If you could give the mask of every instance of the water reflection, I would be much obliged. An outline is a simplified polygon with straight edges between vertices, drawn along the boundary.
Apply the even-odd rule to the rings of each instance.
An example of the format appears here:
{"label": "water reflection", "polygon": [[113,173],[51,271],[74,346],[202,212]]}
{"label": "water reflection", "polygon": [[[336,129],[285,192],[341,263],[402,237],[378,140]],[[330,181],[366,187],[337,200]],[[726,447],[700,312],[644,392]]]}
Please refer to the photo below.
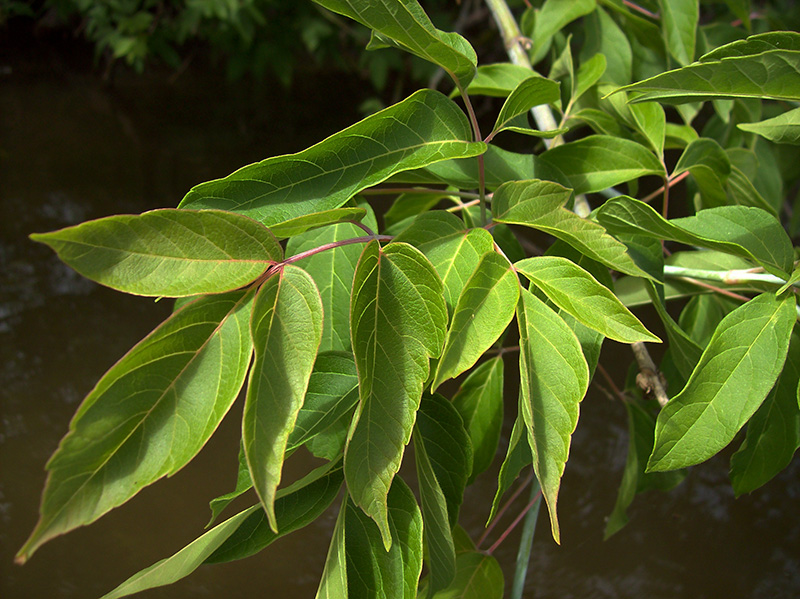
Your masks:
{"label": "water reflection", "polygon": [[[166,316],[170,306],[105,290],[73,274],[45,247],[27,241],[29,232],[50,230],[116,212],[136,212],[175,204],[190,186],[266,156],[300,149],[354,120],[354,102],[343,96],[342,105],[304,104],[303,115],[279,111],[312,96],[278,100],[277,105],[260,103],[257,120],[247,91],[221,85],[211,72],[190,72],[170,86],[161,79],[121,78],[111,90],[86,73],[87,61],[39,55],[29,46],[2,75],[0,110],[3,153],[0,159],[0,460],[0,594],[4,599],[93,597],[102,594],[134,572],[175,551],[198,535],[208,519],[207,501],[233,486],[241,401],[197,460],[169,481],[160,482],[93,525],[46,544],[23,569],[10,564],[14,553],[33,527],[44,478],[43,466],[62,436],[77,405],[99,377],[122,354]],[[800,595],[800,525],[797,518],[800,481],[797,463],[757,494],[734,501],[727,478],[727,458],[720,457],[694,470],[685,484],[668,495],[650,494],[638,499],[630,510],[631,524],[607,543],[602,542],[603,519],[612,509],[627,447],[624,409],[596,392],[585,399],[560,499],[563,547],[554,546],[543,518],[537,531],[527,596],[545,598],[790,597]],[[312,597],[317,586],[335,514],[330,515],[245,562],[205,568],[178,585],[149,593],[147,597]],[[469,492],[463,508],[463,523],[477,537],[487,514],[496,482],[485,474]],[[496,554],[510,578],[518,537],[513,533]],[[609,369],[628,362],[625,352],[607,356]],[[509,389],[509,411],[517,392]]]}

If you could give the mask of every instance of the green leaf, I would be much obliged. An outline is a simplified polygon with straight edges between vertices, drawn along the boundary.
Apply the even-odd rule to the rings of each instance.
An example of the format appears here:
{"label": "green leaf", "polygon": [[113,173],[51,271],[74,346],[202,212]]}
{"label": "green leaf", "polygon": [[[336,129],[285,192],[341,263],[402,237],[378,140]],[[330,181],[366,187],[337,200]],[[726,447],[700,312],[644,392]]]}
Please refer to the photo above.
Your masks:
{"label": "green leaf", "polygon": [[646,102],[648,103],[633,104],[628,107],[636,129],[644,136],[659,157],[663,157],[666,132],[666,119],[664,110],[657,102]]}
{"label": "green leaf", "polygon": [[628,424],[629,438],[627,458],[620,487],[614,508],[607,520],[604,532],[605,541],[628,524],[627,509],[633,501],[636,494],[652,489],[669,490],[682,482],[686,475],[685,471],[646,473],[645,468],[654,440],[655,419],[639,401],[629,401],[624,403],[628,416]]}
{"label": "green leaf", "polygon": [[550,234],[568,244],[584,255],[617,271],[635,276],[653,278],[648,273],[644,271],[637,265],[629,254],[626,246],[608,233],[603,226],[591,220],[582,218],[564,207],[546,214],[537,220],[529,223],[521,223]]}
{"label": "green leaf", "polygon": [[775,385],[763,403],[749,421],[745,439],[741,446],[731,459],[730,475],[734,491],[737,496],[754,491],[770,480],[790,463],[800,444],[800,406],[798,406],[798,386],[800,382],[800,335],[794,334],[791,339],[786,361]]}
{"label": "green leaf", "polygon": [[[287,441],[287,452],[316,439],[321,435],[328,438],[337,449],[334,453],[338,454],[343,448],[352,413],[358,401],[358,382],[356,369],[352,356],[338,353],[320,353],[317,357],[302,407]],[[330,459],[336,457],[329,454],[323,457]]]}
{"label": "green leaf", "polygon": [[498,487],[495,494],[487,524],[494,519],[500,506],[501,499],[524,468],[532,463],[532,456],[529,444],[521,440],[526,433],[526,425],[522,416],[522,401],[528,401],[519,394],[519,411],[512,429],[506,456],[501,466],[498,478]]}
{"label": "green leaf", "polygon": [[680,328],[699,346],[698,359],[704,347],[708,344],[716,328],[726,314],[727,314],[740,304],[721,295],[713,294],[695,296],[689,301],[681,312],[679,319]]}
{"label": "green leaf", "polygon": [[604,135],[595,135],[552,148],[540,155],[538,161],[563,173],[576,194],[597,192],[619,184],[648,175],[664,176],[664,169],[657,158],[647,148],[633,141]]}
{"label": "green leaf", "polygon": [[493,220],[497,222],[524,225],[537,222],[543,217],[549,213],[559,209],[569,200],[571,194],[570,190],[557,183],[535,179],[522,181],[510,181],[501,185],[493,194],[492,203]]}
{"label": "green leaf", "polygon": [[400,542],[396,543],[388,550],[384,549],[381,534],[375,523],[348,498],[346,502],[345,527],[345,546],[347,562],[348,597],[365,597],[387,599],[404,596],[405,585],[401,547]]}
{"label": "green leaf", "polygon": [[765,293],[739,307],[726,316],[719,325],[684,389],[661,410],[657,420],[655,445],[648,464],[648,471],[673,470],[699,463],[711,457],[727,445],[764,400],[783,367],[796,314],[794,297],[789,295],[780,300],[770,293]]}
{"label": "green leaf", "polygon": [[444,298],[450,314],[452,314],[466,284],[484,255],[493,251],[493,239],[486,229],[473,229],[467,230],[463,221],[449,212],[436,211],[419,216],[409,227],[396,237],[394,241],[409,243],[421,251],[431,262],[444,285]]}
{"label": "green leaf", "polygon": [[385,0],[366,3],[353,0],[313,0],[331,11],[344,15],[389,38],[398,46],[415,55],[444,69],[456,82],[461,87],[466,87],[474,76],[477,66],[477,59],[475,52],[466,40],[458,34],[444,32],[435,28],[419,4],[414,0],[404,0],[400,2]]}
{"label": "green leaf", "polygon": [[545,293],[550,300],[585,325],[601,333],[608,338],[625,343],[633,343],[639,341],[660,342],[659,338],[646,329],[642,323],[619,301],[609,289],[601,284],[588,272],[568,259],[556,256],[538,256],[518,262],[513,266]]}
{"label": "green leaf", "polygon": [[235,487],[233,491],[221,496],[217,497],[209,502],[209,507],[212,513],[211,517],[206,527],[210,527],[222,512],[232,501],[253,487],[243,447],[240,443],[240,448],[238,456],[238,464],[237,479]]}
{"label": "green leaf", "polygon": [[[316,253],[295,263],[311,275],[320,291],[325,317],[323,321],[323,335],[319,352],[336,351],[350,351],[351,343],[350,338],[349,305],[352,282],[355,267],[363,247],[357,244],[349,244]],[[286,256],[293,256],[331,243],[364,236],[365,232],[354,224],[342,223],[307,232],[288,240],[286,247]],[[372,209],[367,207],[368,214],[364,221],[373,231],[378,229]]]}
{"label": "green leaf", "polygon": [[310,524],[318,519],[330,506],[339,494],[343,480],[343,473],[341,460],[320,466],[289,486],[278,491],[275,503],[275,512],[280,532],[276,533],[272,530],[266,513],[261,505],[255,506],[260,508],[250,515],[218,549],[205,560],[207,564],[228,562],[243,559],[259,552],[276,540]]}
{"label": "green leaf", "polygon": [[430,90],[420,90],[403,101],[373,115],[297,154],[274,157],[242,168],[225,178],[201,184],[193,188],[181,202],[180,208],[216,208],[242,213],[270,226],[302,216],[337,208],[360,191],[377,184],[402,171],[421,168],[439,161],[478,155],[484,152],[485,144],[471,142],[472,132],[466,117],[457,105],[440,93]]}
{"label": "green leaf", "polygon": [[756,188],[750,178],[736,166],[732,164],[730,175],[727,182],[727,188],[729,203],[746,206],[757,207],[777,217],[778,213],[774,207],[766,201]]}
{"label": "green leaf", "polygon": [[72,420],[69,431],[47,464],[48,475],[36,528],[16,558],[22,563],[47,540],[93,521],[137,494],[141,489],[162,477],[176,473],[197,454],[215,430],[239,393],[250,361],[252,346],[248,325],[253,292],[232,292],[227,294],[203,297],[180,309],[131,350],[105,374],[82,403]]}
{"label": "green leaf", "polygon": [[560,101],[560,83],[540,77],[530,77],[521,82],[508,97],[501,109],[492,131],[493,135],[508,127],[515,118],[526,113],[532,108],[539,105],[556,103]]}
{"label": "green leaf", "polygon": [[[393,483],[388,496],[389,516],[393,534],[400,549],[403,567],[403,599],[416,599],[418,586],[423,563],[423,523],[422,514],[413,493],[403,479],[398,477]],[[387,599],[391,599],[395,595],[389,595]]]}
{"label": "green leaf", "polygon": [[282,251],[276,240],[264,226],[246,217],[219,211],[190,211],[164,209],[147,212],[140,215],[122,215],[107,217],[48,233],[31,235],[32,240],[48,244],[63,261],[85,277],[112,288],[132,294],[162,297],[177,297],[228,291],[244,286],[257,278],[272,264],[282,259]]}
{"label": "green leaf", "polygon": [[424,383],[429,375],[429,358],[440,354],[444,339],[447,315],[442,284],[432,265],[419,251],[407,244],[393,243],[382,250],[377,242],[371,242],[364,250],[356,270],[351,301],[351,326],[354,354],[359,377],[360,400],[355,423],[350,433],[345,454],[345,474],[352,500],[379,524],[385,547],[390,547],[392,542],[387,519],[386,497],[411,434]]}
{"label": "green leaf", "polygon": [[274,509],[275,494],[279,485],[287,440],[302,406],[321,339],[323,310],[319,293],[311,276],[303,270],[288,264],[263,284],[254,303],[251,321],[255,358],[250,375],[243,420],[242,439],[252,481],[274,531],[278,532]]}
{"label": "green leaf", "polygon": [[454,310],[452,319],[445,341],[444,348],[436,369],[431,389],[435,390],[443,381],[456,377],[473,366],[482,355],[500,336],[512,320],[519,295],[519,282],[513,268],[506,258],[495,252],[489,252],[483,256],[475,270],[465,284]]}
{"label": "green leaf", "polygon": [[738,19],[742,21],[748,31],[751,31],[751,0],[725,0],[726,3],[731,11]]}
{"label": "green leaf", "polygon": [[650,206],[640,201],[624,196],[620,196],[604,203],[596,213],[597,220],[613,233],[637,233],[659,239],[676,241],[687,245],[705,247],[753,260],[774,274],[783,275],[791,269],[793,257],[792,245],[780,223],[770,214],[757,208],[738,206],[727,206],[702,210],[692,217],[665,220]]}
{"label": "green leaf", "polygon": [[346,599],[348,595],[347,562],[345,531],[345,519],[347,511],[348,498],[346,496],[340,508],[330,543],[322,576],[315,599]]}
{"label": "green leaf", "polygon": [[571,22],[580,17],[588,14],[596,9],[596,0],[546,0],[541,9],[536,15],[534,31],[532,38],[534,45],[531,51],[532,63],[536,64],[545,56],[553,36]]}
{"label": "green leaf", "polygon": [[778,116],[757,122],[753,123],[741,123],[737,125],[739,129],[757,134],[775,143],[800,145],[800,108],[794,108]]}
{"label": "green leaf", "polygon": [[255,505],[239,513],[213,528],[172,556],[158,562],[139,572],[105,595],[100,599],[115,599],[154,588],[171,584],[187,576],[193,572],[222,544],[252,515],[260,510],[260,505]]}
{"label": "green leaf", "polygon": [[572,100],[576,101],[592,87],[595,85],[602,76],[606,68],[606,60],[604,55],[600,54],[596,54],[581,64],[576,75],[576,83],[574,93]]}
{"label": "green leaf", "polygon": [[[464,189],[474,189],[479,187],[479,175],[476,159],[455,159],[445,161],[420,169],[400,174],[392,178],[392,182],[419,184],[445,184]],[[507,181],[532,179],[537,176],[535,171],[534,156],[507,151],[490,144],[483,156],[484,160],[485,182],[487,189],[495,189]]]}
{"label": "green leaf", "polygon": [[665,41],[670,53],[682,66],[693,62],[695,54],[696,34],[699,17],[699,0],[658,0],[661,11],[661,23]]}
{"label": "green leaf", "polygon": [[444,199],[453,200],[457,198],[445,190],[428,193],[420,193],[416,190],[412,193],[403,193],[398,196],[389,209],[383,216],[386,227],[387,235],[396,226],[432,209]]}
{"label": "green leaf", "polygon": [[704,202],[704,207],[712,207],[728,205],[727,196],[724,187],[731,172],[731,164],[727,154],[715,140],[707,138],[699,138],[688,145],[682,154],[673,172],[673,178],[688,170],[700,189]]}
{"label": "green leaf", "polygon": [[504,590],[504,580],[503,573],[498,562],[493,556],[477,551],[470,551],[457,554],[455,578],[450,586],[436,593],[431,599],[502,599]]}
{"label": "green leaf", "polygon": [[596,133],[623,138],[629,136],[616,119],[607,113],[598,109],[588,108],[584,108],[570,116],[567,124],[571,126],[574,121],[581,121],[589,126]]}
{"label": "green leaf", "polygon": [[329,225],[350,221],[360,221],[366,216],[367,212],[364,208],[358,207],[343,207],[301,216],[271,226],[270,230],[279,239],[294,237],[308,231]]}
{"label": "green leaf", "polygon": [[783,100],[800,100],[800,34],[793,32],[773,32],[754,36],[727,44],[701,57],[697,62],[615,90],[641,92],[630,101],[637,102],[656,100],[662,103],[677,104],[723,98],[767,98]]}
{"label": "green leaf", "polygon": [[588,389],[589,377],[588,367],[577,338],[560,317],[529,291],[523,289],[517,315],[520,331],[520,376],[522,413],[527,429],[529,443],[533,457],[534,468],[550,513],[551,529],[555,542],[561,542],[557,514],[557,499],[561,479],[569,453],[570,441],[578,420],[579,404]]}
{"label": "green leaf", "polygon": [[603,55],[605,70],[601,75],[600,81],[621,85],[626,85],[632,81],[632,65],[633,57],[630,44],[626,35],[615,21],[599,6],[594,12],[587,16],[584,22],[584,29],[586,33],[586,40],[581,50],[581,60],[584,62],[597,55]]}
{"label": "green leaf", "polygon": [[[508,97],[524,80],[539,76],[527,67],[506,63],[497,63],[486,65],[478,65],[475,77],[470,83],[467,89],[470,96]],[[457,89],[452,93],[457,94]]]}
{"label": "green leaf", "polygon": [[425,445],[435,440],[425,440],[420,432],[415,427],[414,442],[417,474],[424,527],[424,541],[427,551],[430,574],[430,592],[435,592],[448,586],[455,576],[456,558],[453,537],[447,511],[447,504],[442,490],[437,479]]}
{"label": "green leaf", "polygon": [[501,355],[484,362],[469,373],[451,402],[459,414],[467,431],[473,451],[473,462],[468,484],[489,467],[497,451],[503,421],[503,387],[504,365]]}
{"label": "green leaf", "polygon": [[416,428],[424,443],[435,476],[446,500],[447,516],[451,527],[457,524],[459,510],[472,466],[473,455],[468,434],[458,412],[449,400],[438,394],[424,396],[421,403]]}

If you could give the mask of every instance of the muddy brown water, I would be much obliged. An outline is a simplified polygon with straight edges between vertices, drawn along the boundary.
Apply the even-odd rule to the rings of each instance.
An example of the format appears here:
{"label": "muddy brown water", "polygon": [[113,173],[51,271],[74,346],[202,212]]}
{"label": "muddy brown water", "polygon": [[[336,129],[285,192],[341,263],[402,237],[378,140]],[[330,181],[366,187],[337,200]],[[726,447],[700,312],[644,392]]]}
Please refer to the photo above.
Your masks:
{"label": "muddy brown water", "polygon": [[[175,477],[155,484],[96,523],[49,542],[23,567],[12,565],[13,556],[35,524],[46,462],[66,431],[72,412],[104,371],[166,316],[170,305],[113,292],[81,279],[58,261],[48,249],[26,240],[29,233],[50,230],[105,215],[174,206],[190,186],[267,156],[299,150],[354,121],[359,90],[333,79],[321,82],[321,97],[312,85],[301,85],[291,93],[245,84],[229,85],[216,69],[191,67],[173,83],[164,75],[137,77],[122,74],[110,88],[97,79],[88,56],[67,57],[62,47],[27,39],[4,41],[0,55],[0,598],[96,598],[135,572],[174,552],[200,534],[208,518],[207,502],[234,485],[241,402],[234,408],[203,452]],[[543,516],[535,537],[526,597],[552,598],[800,597],[800,468],[796,463],[757,493],[734,500],[727,478],[728,453],[694,469],[686,482],[672,493],[640,495],[629,512],[631,524],[606,543],[601,540],[605,517],[612,509],[627,447],[624,408],[595,390],[585,399],[559,501],[563,546],[554,545]],[[302,531],[281,540],[253,558],[232,564],[204,567],[180,583],[141,595],[154,598],[238,597],[314,597],[336,513],[332,512]],[[495,490],[495,478],[484,474],[467,493],[461,522],[477,539]],[[495,553],[510,580],[518,537],[514,532]],[[609,343],[603,355],[608,369],[624,370],[630,358],[624,349]],[[515,389],[508,389],[508,407],[514,405]],[[526,492],[512,511],[526,504]]]}

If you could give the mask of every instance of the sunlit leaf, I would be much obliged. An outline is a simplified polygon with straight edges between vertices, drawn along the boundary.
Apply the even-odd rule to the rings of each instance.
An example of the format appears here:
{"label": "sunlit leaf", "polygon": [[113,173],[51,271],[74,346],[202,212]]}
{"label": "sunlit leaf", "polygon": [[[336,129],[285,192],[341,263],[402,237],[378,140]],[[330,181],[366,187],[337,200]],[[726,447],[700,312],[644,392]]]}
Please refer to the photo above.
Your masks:
{"label": "sunlit leaf", "polygon": [[302,233],[322,227],[334,224],[351,221],[359,221],[363,219],[368,212],[363,208],[357,207],[343,207],[301,216],[271,226],[270,229],[275,236],[281,239],[286,238],[293,237]]}
{"label": "sunlit leaf", "polygon": [[573,97],[573,101],[576,101],[593,86],[594,86],[603,75],[606,68],[606,60],[604,54],[596,54],[581,64],[576,75],[576,83]]}
{"label": "sunlit leaf", "polygon": [[401,2],[394,2],[387,0],[365,3],[352,0],[313,0],[326,8],[355,20],[376,32],[388,38],[398,46],[444,69],[462,87],[466,87],[475,74],[477,63],[475,52],[466,40],[458,34],[444,32],[435,28],[419,4],[414,0],[405,0]]}
{"label": "sunlit leaf", "polygon": [[780,299],[769,293],[765,293],[739,307],[726,316],[718,327],[684,389],[660,411],[657,421],[655,445],[648,464],[648,471],[661,471],[672,470],[702,462],[724,448],[761,404],[783,368],[789,344],[789,339],[796,317],[794,296],[787,296]]}
{"label": "sunlit leaf", "polygon": [[503,416],[503,386],[504,366],[502,357],[498,356],[484,362],[470,372],[453,398],[452,403],[460,415],[469,437],[473,450],[473,463],[468,482],[473,481],[477,476],[488,468],[496,454],[501,432]]}
{"label": "sunlit leaf", "polygon": [[784,100],[800,100],[800,34],[793,32],[771,32],[757,35],[725,45],[703,56],[696,62],[678,69],[666,72],[622,88],[616,91],[633,91],[640,92],[630,101],[637,102],[656,100],[662,103],[678,104],[720,98],[768,98]]}
{"label": "sunlit leaf", "polygon": [[70,425],[70,429],[47,464],[48,475],[36,528],[16,558],[23,563],[43,543],[56,536],[93,521],[137,494],[141,489],[162,477],[176,473],[197,454],[215,430],[241,389],[252,353],[249,322],[252,292],[239,292],[203,297],[183,307],[138,344],[105,374],[79,407]]}
{"label": "sunlit leaf", "polygon": [[560,86],[558,82],[540,77],[530,77],[521,82],[508,97],[500,110],[493,129],[494,134],[508,127],[517,116],[523,115],[535,106],[560,102]]}
{"label": "sunlit leaf", "polygon": [[588,272],[568,259],[556,256],[540,256],[526,259],[515,264],[514,268],[528,278],[533,284],[544,292],[551,301],[585,325],[601,333],[606,337],[625,343],[632,343],[638,341],[660,342],[659,338],[648,331],[640,321],[622,305],[609,289],[601,284]]}
{"label": "sunlit leaf", "polygon": [[241,168],[226,178],[201,184],[193,188],[181,202],[180,208],[216,208],[245,214],[269,226],[302,216],[339,207],[358,192],[375,185],[402,171],[420,168],[439,161],[482,154],[485,144],[471,142],[472,132],[466,117],[457,105],[440,93],[430,90],[420,90],[401,102],[372,115],[317,144],[296,154],[275,157]]}
{"label": "sunlit leaf", "polygon": [[191,211],[164,209],[147,212],[140,215],[118,215],[87,222],[50,233],[30,235],[33,240],[45,243],[55,250],[63,261],[85,277],[112,288],[132,294],[162,297],[177,297],[233,290],[253,281],[273,263],[282,259],[282,251],[273,235],[261,224],[243,216],[215,210]]}
{"label": "sunlit leaf", "polygon": [[[476,75],[470,83],[467,90],[470,96],[479,96],[506,97],[525,80],[534,77],[538,77],[531,69],[509,63],[498,63],[478,66]],[[459,92],[455,89],[454,93]]]}
{"label": "sunlit leaf", "polygon": [[537,14],[534,27],[533,40],[534,46],[531,52],[533,65],[539,62],[544,57],[554,35],[569,23],[580,17],[588,14],[595,10],[596,0],[546,0]]}
{"label": "sunlit leaf", "polygon": [[695,53],[696,35],[699,17],[699,0],[658,0],[661,11],[661,22],[665,41],[671,55],[682,65],[693,62]]}
{"label": "sunlit leaf", "polygon": [[795,108],[784,113],[776,117],[753,123],[743,123],[736,125],[739,129],[757,134],[773,142],[785,144],[800,145],[800,108]]}
{"label": "sunlit leaf", "polygon": [[347,564],[347,559],[345,541],[345,519],[347,511],[347,499],[346,496],[340,508],[329,547],[323,572],[315,599],[346,599],[348,595]]}
{"label": "sunlit leaf", "polygon": [[695,216],[666,221],[649,205],[629,197],[621,196],[605,202],[596,213],[597,220],[614,233],[638,233],[660,239],[672,240],[689,245],[704,247],[729,253],[753,260],[775,274],[788,272],[791,268],[793,259],[792,245],[782,226],[771,214],[756,208],[740,206],[727,206],[699,211]]}
{"label": "sunlit leaf", "polygon": [[560,317],[529,291],[523,289],[517,315],[520,331],[520,362],[521,408],[526,426],[536,474],[549,509],[553,539],[560,543],[560,535],[557,514],[557,500],[561,479],[569,453],[571,436],[577,424],[579,405],[587,390],[589,381],[588,367],[576,336]]}
{"label": "sunlit leaf", "polygon": [[493,195],[492,204],[493,219],[497,222],[523,225],[537,222],[545,215],[563,206],[569,199],[571,194],[570,190],[557,183],[533,179],[520,181],[516,180],[505,183],[498,188]]}
{"label": "sunlit leaf", "polygon": [[462,291],[484,255],[492,251],[493,243],[491,235],[484,229],[467,229],[465,222],[448,212],[438,211],[428,214],[422,215],[404,231],[396,237],[394,241],[409,243],[421,251],[431,262],[444,285],[444,297],[450,314],[453,313]]}
{"label": "sunlit leaf", "polygon": [[255,360],[251,371],[243,418],[242,437],[246,457],[254,487],[266,511],[273,530],[278,533],[274,510],[275,493],[280,482],[286,444],[303,403],[321,339],[323,311],[321,299],[313,280],[304,270],[288,264],[262,285],[253,307],[251,328],[255,350]]}
{"label": "sunlit leaf", "polygon": [[775,385],[763,403],[749,421],[745,439],[738,451],[732,456],[730,474],[736,496],[754,491],[771,479],[789,464],[800,444],[800,406],[798,406],[798,386],[800,382],[800,335],[794,334],[791,339],[786,361]]}
{"label": "sunlit leaf", "polygon": [[457,376],[472,367],[483,354],[500,336],[512,320],[519,294],[519,282],[515,272],[506,258],[495,252],[485,254],[470,277],[466,282],[456,304],[450,326],[447,332],[443,351],[436,370],[431,388],[434,390],[444,381]]}
{"label": "sunlit leaf", "polygon": [[351,331],[359,379],[360,399],[356,423],[351,431],[345,454],[345,473],[352,500],[379,524],[386,548],[390,547],[392,542],[387,519],[386,497],[411,434],[424,383],[429,374],[429,358],[439,356],[443,344],[447,315],[441,281],[429,261],[417,250],[407,244],[393,243],[382,250],[376,241],[365,248],[356,270],[351,301]]}
{"label": "sunlit leaf", "polygon": [[601,191],[618,184],[649,175],[664,176],[664,169],[655,155],[642,145],[630,140],[603,135],[595,135],[564,144],[550,149],[539,156],[538,161],[559,170],[566,177],[570,187],[577,193],[588,193]]}

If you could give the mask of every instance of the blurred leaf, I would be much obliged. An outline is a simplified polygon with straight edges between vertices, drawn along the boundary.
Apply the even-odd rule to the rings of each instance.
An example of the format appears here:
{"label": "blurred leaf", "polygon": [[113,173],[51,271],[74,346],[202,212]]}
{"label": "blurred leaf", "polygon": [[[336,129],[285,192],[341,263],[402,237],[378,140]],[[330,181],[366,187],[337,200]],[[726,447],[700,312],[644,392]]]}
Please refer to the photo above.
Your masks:
{"label": "blurred leaf", "polygon": [[310,214],[291,219],[278,224],[272,225],[270,229],[276,237],[280,239],[293,237],[308,231],[329,225],[350,221],[360,221],[368,214],[364,208],[356,207],[343,207]]}
{"label": "blurred leaf", "polygon": [[456,568],[455,577],[451,585],[435,594],[431,599],[502,599],[504,590],[504,578],[500,566],[494,557],[477,551],[458,553],[456,560]]}
{"label": "blurred leaf", "polygon": [[531,62],[536,65],[545,55],[553,36],[571,22],[580,17],[588,14],[596,9],[596,0],[545,0],[541,10],[537,13],[532,37],[534,45],[531,51],[532,58]]}

